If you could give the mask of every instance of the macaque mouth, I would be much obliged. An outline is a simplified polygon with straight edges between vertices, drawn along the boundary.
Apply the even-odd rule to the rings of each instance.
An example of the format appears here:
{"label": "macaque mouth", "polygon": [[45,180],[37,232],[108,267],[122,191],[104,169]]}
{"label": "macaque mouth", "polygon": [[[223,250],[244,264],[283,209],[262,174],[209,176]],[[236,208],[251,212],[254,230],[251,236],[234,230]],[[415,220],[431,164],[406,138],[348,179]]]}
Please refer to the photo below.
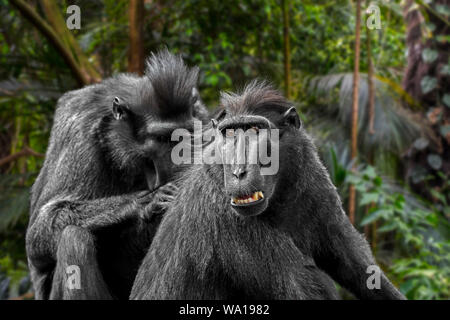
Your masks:
{"label": "macaque mouth", "polygon": [[241,206],[239,207],[246,206],[251,206],[260,203],[264,201],[264,195],[262,191],[257,191],[252,194],[239,197],[235,197],[231,199],[231,205],[234,206]]}

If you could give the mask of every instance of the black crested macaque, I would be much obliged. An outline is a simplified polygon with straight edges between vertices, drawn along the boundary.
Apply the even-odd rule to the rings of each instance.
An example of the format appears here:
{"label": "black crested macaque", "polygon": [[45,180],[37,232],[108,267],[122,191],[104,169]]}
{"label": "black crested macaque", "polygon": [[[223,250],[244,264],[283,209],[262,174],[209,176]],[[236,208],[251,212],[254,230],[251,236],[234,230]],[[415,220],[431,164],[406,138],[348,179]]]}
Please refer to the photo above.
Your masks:
{"label": "black crested macaque", "polygon": [[[130,299],[334,299],[338,297],[332,278],[361,299],[404,299],[402,295],[381,271],[379,289],[370,290],[366,284],[370,274],[366,273],[367,267],[376,264],[366,241],[351,224],[344,212],[338,194],[318,156],[312,141],[302,127],[296,109],[278,92],[262,82],[253,82],[240,94],[222,94],[221,102],[224,111],[213,124],[217,139],[204,148],[204,152],[216,147],[223,161],[235,147],[237,159],[246,159],[235,164],[204,164],[192,167],[185,172],[178,184],[180,191],[164,216],[150,248],[137,274]],[[265,140],[272,152],[279,147],[279,171],[273,175],[261,173],[268,165],[249,161]],[[253,131],[264,138],[252,142],[244,135],[232,134],[240,129],[244,132]],[[231,129],[232,143],[226,142]],[[247,144],[243,152],[237,146]],[[279,132],[279,142],[274,138]]]}
{"label": "black crested macaque", "polygon": [[128,299],[137,270],[148,249],[163,212],[176,193],[176,187],[170,182],[178,168],[171,165],[170,152],[172,147],[171,134],[175,128],[185,128],[191,130],[195,119],[204,120],[207,112],[200,100],[196,88],[198,68],[189,69],[183,62],[181,57],[172,55],[166,49],[148,58],[145,76],[140,77],[130,74],[121,74],[97,84],[66,93],[59,99],[44,164],[32,189],[30,219],[26,237],[26,247],[29,267],[37,299]]}

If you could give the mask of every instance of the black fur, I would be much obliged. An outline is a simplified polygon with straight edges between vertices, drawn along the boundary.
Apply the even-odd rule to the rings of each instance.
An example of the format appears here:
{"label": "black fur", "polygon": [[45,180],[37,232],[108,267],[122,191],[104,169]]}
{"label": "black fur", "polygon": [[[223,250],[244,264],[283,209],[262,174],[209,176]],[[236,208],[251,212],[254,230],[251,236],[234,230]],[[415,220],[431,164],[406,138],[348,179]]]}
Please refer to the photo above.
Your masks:
{"label": "black fur", "polygon": [[280,141],[280,169],[276,177],[275,188],[265,211],[255,216],[241,216],[232,210],[224,176],[225,165],[204,165],[191,167],[178,183],[180,190],[173,204],[164,216],[153,242],[138,272],[130,298],[136,299],[334,299],[338,297],[331,277],[362,299],[400,299],[404,298],[385,276],[381,274],[381,289],[369,290],[366,285],[366,267],[375,263],[367,243],[350,223],[343,210],[338,194],[318,156],[311,139],[303,129],[287,124],[281,116],[292,106],[279,93],[263,83],[253,82],[239,95],[224,95],[222,101],[225,112],[224,121],[240,115],[262,115],[283,132]]}
{"label": "black fur", "polygon": [[[155,54],[147,60],[146,67],[146,73],[148,77],[153,84],[158,110],[161,114],[169,116],[176,116],[185,110],[194,103],[193,90],[196,84],[198,76],[198,66],[189,70],[182,60],[181,56],[168,55],[168,50],[166,49]],[[180,78],[180,74],[186,75]],[[167,60],[167,55],[171,58]]]}
{"label": "black fur", "polygon": [[[205,107],[192,99],[197,79],[198,69],[188,69],[179,58],[164,51],[149,59],[147,73],[142,77],[126,74],[121,74],[97,84],[64,94],[58,102],[49,144],[44,165],[32,189],[30,219],[26,237],[26,246],[29,265],[37,299],[102,298],[127,298],[139,263],[151,241],[160,217],[154,214],[162,210],[167,202],[174,194],[171,185],[164,186],[150,193],[144,169],[149,168],[169,149],[159,137],[149,136],[148,131],[153,128],[159,129],[168,123],[175,124],[171,118],[176,118],[176,125],[183,127],[191,122],[194,117],[203,117],[206,113]],[[81,269],[81,290],[67,290],[65,282],[67,265],[78,265]],[[112,107],[116,96],[126,111],[120,119],[114,117]],[[160,110],[170,110],[170,116]]]}

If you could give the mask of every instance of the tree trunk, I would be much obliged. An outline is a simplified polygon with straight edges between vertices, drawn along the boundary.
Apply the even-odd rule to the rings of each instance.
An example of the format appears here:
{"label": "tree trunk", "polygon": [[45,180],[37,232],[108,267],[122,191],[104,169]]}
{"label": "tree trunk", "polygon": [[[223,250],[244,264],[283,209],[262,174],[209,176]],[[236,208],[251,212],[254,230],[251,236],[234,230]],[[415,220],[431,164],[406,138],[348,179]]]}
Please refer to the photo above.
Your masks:
{"label": "tree trunk", "polygon": [[372,57],[371,46],[371,31],[366,25],[366,41],[368,65],[368,73],[367,77],[368,89],[368,103],[369,125],[369,133],[374,135],[375,131],[374,129],[375,107],[375,88],[373,79],[374,75],[374,69]]}
{"label": "tree trunk", "polygon": [[[368,70],[367,78],[368,88],[368,103],[369,125],[369,133],[374,135],[375,131],[374,129],[375,107],[375,88],[373,79],[374,75],[374,69],[372,56],[371,43],[371,32],[372,30],[365,26],[366,32],[366,42]],[[377,246],[377,225],[375,221],[372,225],[366,225],[364,229],[365,230],[366,238],[369,239],[369,235],[371,235],[370,239],[371,239],[370,243],[373,251],[375,251]],[[369,155],[369,164],[373,166],[374,164],[374,156],[372,152]],[[375,203],[371,203],[367,208],[367,212],[371,208],[375,206]],[[366,0],[366,6],[368,7],[370,3]]]}
{"label": "tree trunk", "polygon": [[[358,110],[359,88],[359,76],[360,42],[361,14],[361,0],[356,0],[356,18],[355,41],[355,55],[354,62],[353,85],[352,117],[351,128],[351,158],[353,162],[352,170],[356,170],[357,145],[358,123]],[[355,209],[356,191],[354,185],[351,184],[349,191],[349,219],[353,225],[355,221]]]}
{"label": "tree trunk", "polygon": [[129,41],[128,64],[128,72],[132,72],[141,75],[144,73],[144,63],[143,32],[144,10],[144,0],[131,0],[129,3]]}
{"label": "tree trunk", "polygon": [[290,100],[291,94],[291,73],[290,50],[290,46],[289,23],[289,12],[290,4],[289,0],[282,0],[283,22],[284,56],[284,72],[285,94],[286,98]]}

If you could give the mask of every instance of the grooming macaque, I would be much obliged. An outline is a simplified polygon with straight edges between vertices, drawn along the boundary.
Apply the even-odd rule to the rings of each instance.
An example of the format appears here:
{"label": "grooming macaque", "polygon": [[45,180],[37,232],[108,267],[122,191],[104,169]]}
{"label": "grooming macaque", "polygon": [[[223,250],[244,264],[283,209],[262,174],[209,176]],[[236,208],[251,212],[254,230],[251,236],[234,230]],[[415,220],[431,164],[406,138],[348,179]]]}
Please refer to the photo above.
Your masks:
{"label": "grooming macaque", "polygon": [[[166,49],[148,59],[145,76],[139,77],[129,74],[122,74],[76,91],[67,92],[59,99],[45,161],[32,190],[30,218],[26,239],[28,261],[37,299],[97,299],[128,298],[138,267],[150,244],[163,212],[176,193],[176,187],[170,182],[177,170],[170,160],[171,144],[171,133],[176,127],[191,130],[195,119],[204,119],[207,113],[199,98],[196,88],[198,69],[186,67],[180,57],[171,55]],[[80,289],[70,289],[67,285],[67,268],[73,265],[80,267]]]}

